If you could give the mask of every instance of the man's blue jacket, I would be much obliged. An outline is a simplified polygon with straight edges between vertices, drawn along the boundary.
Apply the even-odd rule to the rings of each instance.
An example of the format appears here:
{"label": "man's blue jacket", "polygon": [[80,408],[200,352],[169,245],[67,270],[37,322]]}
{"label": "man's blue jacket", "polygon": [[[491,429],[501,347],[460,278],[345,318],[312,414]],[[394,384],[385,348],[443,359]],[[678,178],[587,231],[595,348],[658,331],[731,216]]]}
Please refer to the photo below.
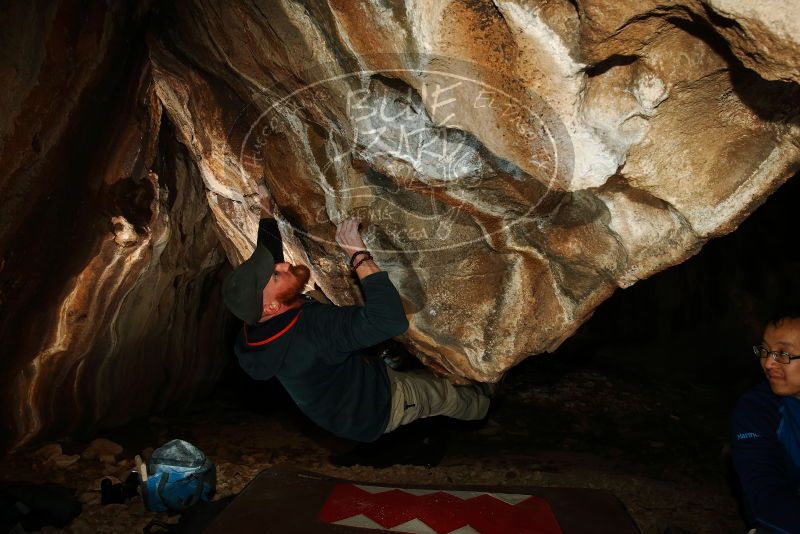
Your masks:
{"label": "man's blue jacket", "polygon": [[779,533],[800,533],[800,497],[797,492],[800,487],[800,399],[775,395],[765,381],[743,395],[739,400],[732,414],[732,459],[741,484],[746,510],[752,525]]}

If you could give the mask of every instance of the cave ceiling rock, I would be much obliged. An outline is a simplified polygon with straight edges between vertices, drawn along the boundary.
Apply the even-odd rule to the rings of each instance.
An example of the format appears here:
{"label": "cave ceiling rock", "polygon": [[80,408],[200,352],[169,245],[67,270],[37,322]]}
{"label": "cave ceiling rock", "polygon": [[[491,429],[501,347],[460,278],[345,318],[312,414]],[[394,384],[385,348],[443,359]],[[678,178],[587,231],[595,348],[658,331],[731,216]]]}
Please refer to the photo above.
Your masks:
{"label": "cave ceiling rock", "polygon": [[800,82],[800,18],[796,13],[796,5],[778,0],[770,0],[758,2],[750,2],[746,0],[707,0],[705,4],[719,32],[729,44],[734,54],[747,67],[768,80],[791,82]]}
{"label": "cave ceiling rock", "polygon": [[265,181],[280,210],[287,258],[310,265],[315,280],[337,304],[359,303],[361,298],[334,239],[336,223],[351,213],[363,217],[367,244],[401,291],[411,326],[402,341],[430,367],[457,380],[493,380],[526,357],[557,348],[613,292],[687,259],[709,239],[729,233],[796,170],[800,161],[798,102],[800,20],[789,0],[684,0],[680,2],[583,0],[210,1],[109,3],[66,0],[59,2],[3,2],[0,10],[4,34],[0,59],[0,203],[0,309],[2,418],[17,443],[93,425],[111,425],[191,400],[214,384],[224,359],[219,281],[225,259],[235,266],[248,257],[257,239],[258,183]]}
{"label": "cave ceiling rock", "polygon": [[[789,21],[776,19],[785,1],[754,8],[737,1],[683,2],[665,6],[654,2],[561,1],[311,2],[235,3],[220,11],[209,1],[182,2],[169,31],[150,35],[156,82],[164,107],[203,175],[219,233],[231,261],[237,265],[252,250],[256,226],[252,195],[262,175],[282,210],[289,256],[310,263],[315,280],[341,305],[358,301],[332,239],[336,222],[349,213],[359,213],[368,223],[367,242],[402,292],[412,325],[403,340],[429,366],[458,377],[490,381],[528,355],[557,348],[615,288],[627,286],[694,255],[706,240],[730,231],[791,174],[798,161],[796,103],[775,101],[775,97],[795,95],[797,37]],[[459,155],[447,154],[444,145],[461,147]]]}

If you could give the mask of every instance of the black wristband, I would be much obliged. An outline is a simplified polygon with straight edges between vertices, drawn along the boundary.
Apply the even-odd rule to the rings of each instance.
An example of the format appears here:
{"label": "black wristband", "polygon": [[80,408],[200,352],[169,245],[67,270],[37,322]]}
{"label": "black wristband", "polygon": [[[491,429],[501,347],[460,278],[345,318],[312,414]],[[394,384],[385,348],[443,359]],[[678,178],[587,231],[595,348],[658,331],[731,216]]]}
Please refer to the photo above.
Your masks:
{"label": "black wristband", "polygon": [[361,251],[357,251],[351,256],[350,260],[350,264],[352,267],[356,258],[356,257],[363,254],[370,255],[370,252],[366,250],[359,250]]}
{"label": "black wristband", "polygon": [[355,271],[364,262],[373,260],[373,258],[370,253],[367,256],[361,259],[353,266],[353,270]]}

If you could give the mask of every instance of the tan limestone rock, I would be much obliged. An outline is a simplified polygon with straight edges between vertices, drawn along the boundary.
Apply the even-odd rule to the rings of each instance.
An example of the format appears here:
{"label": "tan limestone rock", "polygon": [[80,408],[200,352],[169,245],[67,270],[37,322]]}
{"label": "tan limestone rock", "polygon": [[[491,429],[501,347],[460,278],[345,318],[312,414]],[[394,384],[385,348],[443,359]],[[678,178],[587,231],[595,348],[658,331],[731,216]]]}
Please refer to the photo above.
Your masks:
{"label": "tan limestone rock", "polygon": [[225,264],[239,265],[255,246],[258,212],[257,186],[265,182],[278,206],[287,259],[310,265],[314,281],[338,304],[356,304],[361,298],[333,238],[336,224],[350,213],[362,217],[367,245],[401,291],[411,327],[401,340],[430,367],[459,381],[493,380],[524,358],[557,348],[610,294],[694,255],[707,240],[731,231],[800,166],[798,19],[789,0],[684,0],[676,2],[587,0],[438,0],[271,2],[179,0],[165,3],[6,2],[1,9],[5,41],[0,66],[0,317],[3,411],[13,445],[90,426],[112,425],[199,397],[213,386],[225,360],[220,282]]}
{"label": "tan limestone rock", "polygon": [[[787,54],[767,52],[777,41],[794,47],[783,22],[761,40],[780,1],[768,9],[745,8],[735,2],[580,2],[497,1],[411,2],[394,10],[371,4],[322,2],[307,10],[280,1],[260,12],[240,3],[220,13],[201,0],[175,7],[171,35],[153,32],[149,40],[159,96],[198,165],[214,174],[205,180],[225,251],[235,265],[250,253],[255,232],[252,192],[263,177],[284,214],[283,230],[290,258],[309,264],[319,285],[339,304],[357,301],[332,238],[335,223],[350,212],[365,220],[367,244],[403,294],[411,325],[403,340],[429,366],[456,379],[493,380],[524,357],[557,347],[616,287],[626,287],[696,253],[707,239],[730,231],[793,172],[799,160],[796,99],[797,89],[772,80],[789,80],[796,74]],[[722,20],[723,12],[742,17],[742,31]],[[208,24],[186,24],[190,12]],[[236,103],[242,104],[238,121],[230,121]]]}

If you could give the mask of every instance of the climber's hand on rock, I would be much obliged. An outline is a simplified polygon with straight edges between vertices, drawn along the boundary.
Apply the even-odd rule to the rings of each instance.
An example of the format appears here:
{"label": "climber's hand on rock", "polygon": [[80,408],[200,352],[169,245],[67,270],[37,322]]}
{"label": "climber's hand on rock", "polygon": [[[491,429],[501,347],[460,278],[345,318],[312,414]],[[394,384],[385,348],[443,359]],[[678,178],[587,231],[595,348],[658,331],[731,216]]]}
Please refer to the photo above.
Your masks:
{"label": "climber's hand on rock", "polygon": [[360,220],[355,217],[349,217],[340,222],[337,227],[336,236],[336,241],[343,251],[348,255],[348,259],[355,252],[361,250],[365,250],[366,246],[359,232],[359,228]]}

